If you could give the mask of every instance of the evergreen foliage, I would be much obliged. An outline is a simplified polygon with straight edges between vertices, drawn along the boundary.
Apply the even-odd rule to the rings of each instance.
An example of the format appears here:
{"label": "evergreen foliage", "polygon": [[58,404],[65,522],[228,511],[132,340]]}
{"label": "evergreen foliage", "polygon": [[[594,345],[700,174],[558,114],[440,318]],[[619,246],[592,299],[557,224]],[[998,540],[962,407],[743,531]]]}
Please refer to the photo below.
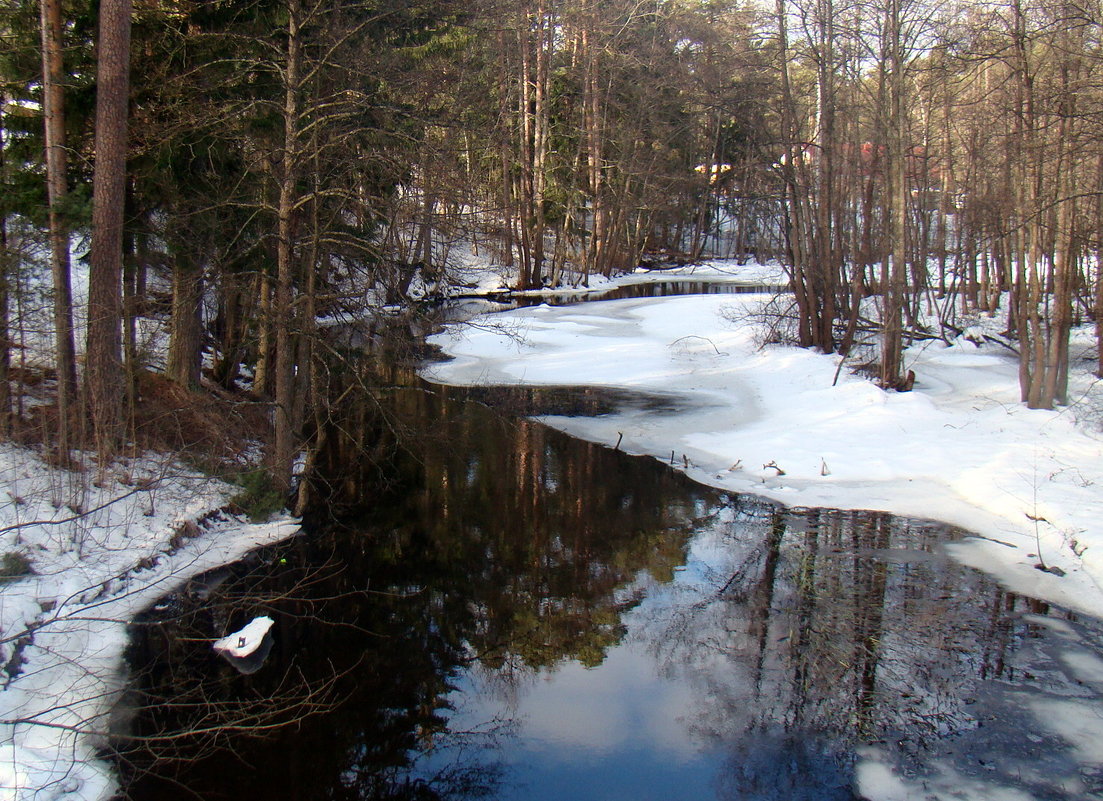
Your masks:
{"label": "evergreen foliage", "polygon": [[[1101,243],[1098,48],[1103,22],[1088,9],[1072,14],[1057,0],[988,8],[967,2],[934,8],[901,0],[856,4],[780,0],[772,7],[730,2],[547,0],[457,2],[453,0],[310,0],[175,0],[140,4],[132,12],[125,205],[120,308],[128,404],[140,402],[133,377],[142,366],[139,317],[161,318],[171,329],[166,375],[189,388],[208,382],[273,405],[272,468],[279,487],[325,411],[319,315],[364,315],[381,305],[410,307],[449,288],[456,242],[513,268],[517,288],[587,280],[657,258],[695,259],[707,254],[786,261],[791,273],[799,344],[848,354],[878,328],[879,379],[885,387],[908,388],[899,353],[920,327],[919,304],[939,305],[951,327],[959,311],[1004,312],[1022,357],[1023,399],[1033,407],[1064,403],[1070,325],[1103,309],[1103,283],[1095,266]],[[0,4],[3,266],[11,293],[43,260],[48,227],[39,3],[11,0]],[[65,1],[62,43],[66,187],[53,212],[80,254],[90,236],[95,143],[96,6]],[[59,413],[50,437],[63,451],[82,442],[84,414]],[[3,327],[27,326],[24,298],[4,296]],[[0,338],[10,364],[14,339],[9,329]],[[101,402],[83,391],[85,407]]]}

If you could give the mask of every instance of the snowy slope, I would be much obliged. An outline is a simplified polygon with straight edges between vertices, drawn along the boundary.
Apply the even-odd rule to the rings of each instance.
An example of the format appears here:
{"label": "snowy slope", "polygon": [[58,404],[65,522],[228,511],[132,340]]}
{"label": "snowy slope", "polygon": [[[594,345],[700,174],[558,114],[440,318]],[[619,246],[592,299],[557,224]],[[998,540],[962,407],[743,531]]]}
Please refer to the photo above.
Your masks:
{"label": "snowy slope", "polygon": [[119,464],[102,476],[51,469],[33,452],[0,445],[0,553],[6,566],[19,569],[22,558],[29,559],[32,573],[0,583],[0,663],[8,666],[0,693],[0,799],[108,799],[116,788],[110,766],[96,758],[95,748],[121,686],[127,623],[139,612],[198,573],[235,560],[253,548],[290,536],[299,528],[290,519],[260,525],[207,513],[224,505],[232,488],[158,457]]}

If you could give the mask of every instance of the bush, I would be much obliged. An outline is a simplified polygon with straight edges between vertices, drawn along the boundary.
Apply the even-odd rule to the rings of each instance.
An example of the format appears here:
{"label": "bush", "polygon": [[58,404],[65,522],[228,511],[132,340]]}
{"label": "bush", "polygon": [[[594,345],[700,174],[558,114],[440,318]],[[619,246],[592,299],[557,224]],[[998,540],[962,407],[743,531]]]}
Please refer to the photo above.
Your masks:
{"label": "bush", "polygon": [[0,581],[7,581],[34,574],[31,561],[24,553],[14,551],[5,553],[0,560]]}
{"label": "bush", "polygon": [[243,490],[231,498],[231,503],[243,512],[252,522],[263,522],[284,508],[286,499],[273,485],[270,473],[264,469],[256,469],[238,474],[233,481]]}

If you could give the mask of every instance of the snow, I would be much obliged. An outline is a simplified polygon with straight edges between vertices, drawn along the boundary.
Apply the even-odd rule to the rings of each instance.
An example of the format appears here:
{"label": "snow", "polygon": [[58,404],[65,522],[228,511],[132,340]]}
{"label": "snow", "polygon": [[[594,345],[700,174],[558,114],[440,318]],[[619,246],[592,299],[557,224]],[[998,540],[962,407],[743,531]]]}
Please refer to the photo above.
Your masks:
{"label": "snow", "polygon": [[[918,376],[912,393],[885,392],[839,363],[840,356],[763,342],[762,316],[772,297],[764,293],[615,300],[561,307],[544,305],[478,316],[471,324],[453,325],[431,339],[454,360],[431,365],[423,371],[428,380],[450,384],[586,385],[666,395],[679,403],[681,410],[631,409],[591,418],[545,417],[544,422],[589,440],[669,461],[700,482],[732,491],[755,493],[793,506],[873,509],[960,526],[976,535],[951,546],[957,559],[995,575],[1010,589],[1097,616],[1103,615],[1103,493],[1103,444],[1097,422],[1103,394],[1079,352],[1092,344],[1087,336],[1075,340],[1070,407],[1056,411],[1029,410],[1019,402],[1016,356],[994,343],[976,344],[964,335],[948,344],[937,340],[916,344],[905,353],[906,366]],[[780,269],[770,265],[740,265],[726,261],[685,269],[632,274],[628,281],[719,280],[758,284],[781,283]],[[1038,565],[1061,568],[1064,577],[1037,569]]]}
{"label": "snow", "polygon": [[9,666],[0,693],[0,799],[107,799],[118,789],[110,766],[97,758],[96,749],[106,731],[108,717],[125,681],[123,652],[127,643],[126,624],[139,612],[198,573],[237,560],[249,550],[284,539],[297,531],[297,522],[288,519],[253,525],[225,515],[207,514],[224,506],[233,489],[157,456],[128,461],[103,472],[69,472],[48,467],[36,453],[5,444],[0,449],[0,555],[17,554],[29,560],[32,573],[0,583],[0,663]]}
{"label": "snow", "polygon": [[274,623],[272,619],[266,616],[261,616],[255,618],[243,628],[226,636],[213,643],[213,650],[237,658],[244,658],[255,652]]}

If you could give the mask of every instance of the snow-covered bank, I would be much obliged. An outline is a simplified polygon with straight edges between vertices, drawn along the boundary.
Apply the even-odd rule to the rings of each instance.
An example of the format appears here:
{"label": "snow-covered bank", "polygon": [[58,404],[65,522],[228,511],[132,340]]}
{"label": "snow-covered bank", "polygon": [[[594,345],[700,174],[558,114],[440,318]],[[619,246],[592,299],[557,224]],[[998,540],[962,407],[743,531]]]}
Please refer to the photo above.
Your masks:
{"label": "snow-covered bank", "polygon": [[[752,492],[795,506],[875,509],[955,524],[980,535],[952,547],[958,558],[998,575],[1011,589],[1103,616],[1103,443],[1095,422],[1103,391],[1074,352],[1071,408],[1054,412],[1027,410],[1019,401],[1016,358],[1006,349],[961,338],[949,345],[936,340],[911,347],[905,358],[917,377],[913,393],[885,392],[839,365],[839,358],[787,346],[761,345],[763,295],[702,295],[613,301],[566,307],[537,306],[481,317],[477,326],[457,325],[433,339],[455,360],[426,368],[425,377],[441,383],[609,386],[676,396],[685,408],[680,412],[634,410],[593,418],[543,418],[550,424],[587,439],[670,460],[701,482],[739,492]],[[778,276],[771,268],[720,263],[703,268],[634,275],[630,280],[714,279],[773,284]],[[1035,569],[1041,564],[1063,570],[1064,576]]]}
{"label": "snow-covered bank", "polygon": [[149,458],[115,466],[96,487],[95,470],[82,475],[49,468],[36,454],[10,446],[0,446],[0,553],[6,566],[19,573],[25,557],[33,573],[0,584],[0,663],[8,665],[0,692],[0,799],[108,799],[117,787],[110,766],[96,758],[96,749],[124,677],[122,658],[127,641],[126,625],[137,613],[202,571],[237,560],[248,551],[294,534],[299,528],[291,519],[256,525],[211,512],[225,505],[233,489],[165,460]]}

